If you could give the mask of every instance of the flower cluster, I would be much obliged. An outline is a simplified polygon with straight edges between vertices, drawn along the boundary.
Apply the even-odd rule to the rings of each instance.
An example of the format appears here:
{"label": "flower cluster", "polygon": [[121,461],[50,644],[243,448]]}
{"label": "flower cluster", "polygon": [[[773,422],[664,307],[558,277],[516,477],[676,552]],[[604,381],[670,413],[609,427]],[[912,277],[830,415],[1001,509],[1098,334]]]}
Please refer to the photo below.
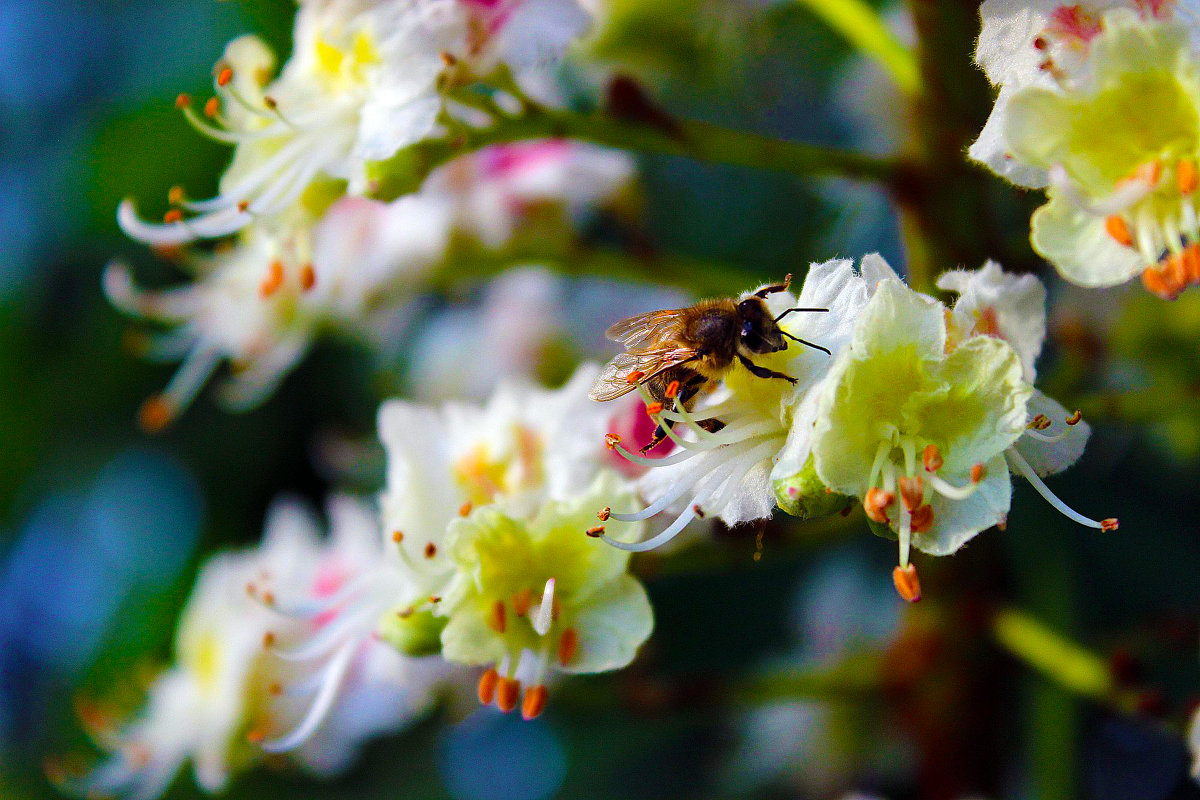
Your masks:
{"label": "flower cluster", "polygon": [[1000,92],[995,107],[970,155],[1021,186],[1046,187],[1049,201],[1032,216],[1032,244],[1070,281],[1086,286],[1112,286],[1140,274],[1147,289],[1169,300],[1200,279],[1200,226],[1195,199],[1200,155],[1200,40],[1182,2],[1089,2],[1071,5],[988,0],[982,5],[983,26],[976,57]]}
{"label": "flower cluster", "polygon": [[[540,238],[572,235],[574,219],[589,207],[614,201],[633,178],[632,160],[627,155],[565,140],[538,140],[497,145],[460,156],[434,171],[419,191],[387,204],[368,199],[367,165],[427,137],[444,133],[453,104],[443,93],[449,88],[500,69],[515,90],[549,97],[549,72],[590,19],[572,0],[514,0],[497,4],[456,0],[302,2],[296,18],[293,56],[274,79],[274,56],[257,37],[232,41],[214,71],[216,95],[198,113],[189,97],[181,97],[177,105],[200,132],[237,148],[215,199],[191,200],[180,186],[169,191],[170,209],[161,225],[140,221],[130,200],[121,205],[117,218],[126,233],[179,263],[192,282],[159,292],[138,289],[127,266],[117,262],[106,273],[105,288],[112,302],[127,314],[167,327],[163,334],[130,337],[135,349],[153,359],[184,362],[164,393],[149,399],[141,411],[142,427],[154,431],[172,422],[223,361],[232,373],[221,398],[233,409],[254,406],[270,394],[318,335],[329,331],[377,343],[394,334],[422,289],[454,270],[455,252],[465,242],[499,253],[536,216]],[[194,242],[222,238],[212,249],[198,250]]]}
{"label": "flower cluster", "polygon": [[269,515],[264,542],[253,551],[218,555],[203,568],[180,625],[175,663],[151,686],[148,707],[125,726],[98,726],[97,742],[114,755],[84,776],[58,776],[73,791],[140,797],[159,796],[186,760],[194,762],[198,783],[210,793],[222,789],[230,773],[272,752],[290,752],[300,765],[319,773],[341,770],[365,737],[399,728],[432,709],[438,693],[463,687],[469,666],[483,666],[476,691],[480,701],[533,719],[545,710],[552,673],[599,673],[628,665],[653,626],[646,590],[627,572],[629,554],[598,545],[585,535],[600,502],[634,502],[633,481],[603,444],[603,433],[633,408],[598,406],[586,397],[597,370],[585,366],[561,389],[550,391],[508,382],[483,407],[453,404],[437,408],[392,400],[380,412],[380,434],[388,454],[387,486],[377,507],[342,496],[330,501],[331,537],[319,541],[316,522],[296,502],[278,502]]}
{"label": "flower cluster", "polygon": [[[653,467],[640,483],[651,503],[640,513],[604,511],[603,516],[620,521],[640,520],[672,507],[682,508],[673,524],[646,542],[611,541],[618,548],[640,552],[667,542],[695,517],[711,513],[730,525],[770,516],[774,505],[803,518],[845,508],[856,497],[874,527],[899,541],[896,588],[906,600],[920,599],[920,586],[910,556],[912,547],[935,556],[952,554],[982,529],[1005,525],[1011,497],[1011,472],[1026,478],[1053,505],[1076,522],[1102,530],[1116,529],[1116,520],[1091,521],[1064,505],[1040,478],[1064,469],[1080,457],[1089,433],[1086,423],[1034,388],[1036,360],[1045,334],[1044,290],[1036,277],[1009,275],[993,262],[974,272],[959,271],[943,274],[939,287],[959,294],[952,308],[907,287],[880,256],[864,257],[859,273],[848,260],[813,265],[797,298],[783,291],[767,297],[786,334],[827,347],[831,354],[799,346],[759,358],[764,366],[795,379],[795,383],[762,379],[739,367],[693,409],[677,400],[671,409],[655,409],[654,420],[669,427],[676,451],[658,461],[637,456],[610,435],[608,443],[625,457]],[[829,314],[786,314],[789,308],[829,307]],[[720,419],[720,429],[702,423]]]}
{"label": "flower cluster", "polygon": [[[368,574],[381,555],[377,523],[368,507],[344,495],[329,501],[330,537],[321,540],[318,521],[296,501],[278,500],[269,512],[263,543],[253,550],[220,554],[204,564],[180,622],[174,649],[175,663],[152,682],[146,708],[125,724],[115,724],[110,714],[91,704],[81,704],[81,713],[99,747],[112,754],[85,776],[55,770],[63,787],[88,796],[157,797],[165,791],[185,762],[192,761],[197,782],[207,792],[219,792],[234,772],[262,758],[257,743],[301,724],[310,703],[330,710],[336,696],[331,689],[303,682],[301,665],[272,656],[266,648],[289,647],[323,634],[333,617],[329,614],[302,617],[281,611],[329,605]],[[455,680],[456,669],[437,659],[406,656],[370,638],[337,653],[331,660],[343,682],[332,719],[293,755],[299,766],[321,775],[345,770],[362,740],[382,732],[397,730],[420,718],[433,706],[438,690]]]}

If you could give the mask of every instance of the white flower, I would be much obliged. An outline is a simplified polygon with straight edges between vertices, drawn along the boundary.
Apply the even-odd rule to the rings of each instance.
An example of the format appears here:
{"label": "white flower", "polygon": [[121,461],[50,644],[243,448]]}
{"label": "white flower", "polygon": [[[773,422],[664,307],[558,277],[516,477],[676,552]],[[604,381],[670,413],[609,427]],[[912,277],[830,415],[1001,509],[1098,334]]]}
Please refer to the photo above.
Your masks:
{"label": "white flower", "polygon": [[455,210],[455,220],[458,230],[476,238],[489,248],[500,248],[509,242],[532,213],[548,206],[564,209],[569,219],[578,217],[589,208],[613,200],[633,179],[635,172],[634,160],[626,153],[568,140],[549,139],[495,145],[452,161],[431,174],[421,192],[447,197]]}
{"label": "white flower", "polygon": [[[672,524],[646,542],[632,543],[610,540],[615,546],[635,552],[654,548],[670,540],[697,516],[712,514],[731,525],[770,516],[776,502],[774,483],[782,471],[790,476],[806,458],[815,407],[810,399],[834,358],[820,349],[793,342],[781,353],[756,356],[756,363],[795,378],[797,383],[759,378],[735,365],[713,397],[690,412],[680,404],[656,414],[656,420],[676,423],[669,434],[677,449],[665,458],[648,458],[631,453],[613,438],[612,446],[630,460],[651,468],[641,482],[642,492],[652,503],[637,513],[611,513],[612,520],[637,522],[669,509],[683,508]],[[867,301],[869,282],[855,272],[851,261],[837,260],[812,265],[798,297],[784,290],[766,296],[768,307],[786,333],[837,354],[847,343],[855,318]],[[718,419],[724,426],[711,433],[699,423]],[[871,273],[876,259],[864,259],[864,272]],[[787,311],[797,308],[829,309],[823,312]]]}
{"label": "white flower", "polygon": [[215,69],[217,98],[198,113],[185,96],[179,102],[191,123],[206,136],[237,147],[233,162],[221,182],[219,195],[207,201],[186,201],[160,225],[141,222],[131,202],[122,203],[118,216],[123,229],[134,238],[157,246],[229,235],[257,219],[276,217],[299,205],[314,213],[343,192],[361,196],[368,188],[367,166],[434,133],[443,104],[438,81],[449,65],[465,69],[469,75],[484,75],[506,60],[520,77],[537,78],[559,62],[567,45],[588,25],[590,18],[571,0],[504,0],[495,3],[472,0],[304,0],[296,16],[292,57],[273,81],[274,56],[262,41],[246,36],[231,43]]}
{"label": "white flower", "polygon": [[1070,4],[1055,0],[985,0],[980,9],[982,28],[975,55],[976,60],[999,91],[995,106],[981,134],[969,150],[970,156],[1017,184],[1030,187],[1043,187],[1049,182],[1045,168],[1015,157],[1005,133],[1009,102],[1023,88],[1034,86],[1053,89],[1073,86],[1087,69],[1087,60],[1093,41],[1105,28],[1104,13],[1115,8],[1130,8],[1146,19],[1166,21],[1190,14],[1191,0],[1085,0]]}
{"label": "white flower", "polygon": [[[308,700],[303,686],[294,693],[281,685],[292,677],[287,664],[272,657],[263,643],[283,643],[303,635],[307,624],[294,623],[269,607],[284,595],[316,599],[365,568],[364,558],[373,558],[357,542],[358,532],[347,528],[346,499],[337,499],[331,507],[335,530],[331,542],[323,547],[317,539],[318,525],[302,507],[290,502],[275,503],[269,514],[263,543],[258,549],[217,555],[203,567],[181,620],[175,644],[175,664],[153,682],[146,707],[132,721],[116,730],[99,730],[97,738],[112,755],[83,777],[64,780],[66,788],[86,795],[101,794],[149,800],[163,794],[185,761],[192,760],[198,784],[207,792],[221,792],[232,772],[256,760],[259,750],[251,744],[278,726],[292,726]],[[300,762],[320,772],[344,768],[365,736],[402,726],[429,707],[433,683],[441,679],[442,671],[411,663],[391,667],[390,671],[358,669],[349,694],[368,693],[387,697],[389,712],[358,724],[324,732],[321,748],[300,755]],[[376,658],[367,650],[354,653],[349,662],[366,668]]]}
{"label": "white flower", "polygon": [[444,545],[449,523],[476,507],[495,504],[508,515],[524,519],[534,515],[546,500],[568,500],[587,490],[599,472],[609,467],[603,439],[614,409],[593,403],[586,395],[598,369],[586,364],[559,390],[546,390],[515,382],[503,383],[484,407],[448,403],[440,409],[396,400],[386,403],[379,412],[379,432],[387,452],[387,487],[381,499],[384,530],[398,540],[397,555],[405,568],[414,575],[421,595],[441,595],[455,568]]}
{"label": "white flower", "polygon": [[230,248],[219,248],[213,255],[188,257],[197,277],[191,285],[157,292],[139,291],[124,265],[112,265],[105,274],[105,289],[111,301],[127,313],[174,327],[145,344],[147,356],[163,360],[183,359],[183,364],[163,394],[150,399],[142,410],[142,425],[154,431],[164,426],[183,410],[219,364],[226,360],[234,370],[222,398],[234,408],[249,408],[270,394],[322,330],[333,329],[363,337],[407,303],[418,280],[442,258],[449,234],[449,207],[428,198],[406,197],[388,205],[357,198],[344,198],[333,205],[314,230],[303,227],[277,233],[256,225],[246,230]]}

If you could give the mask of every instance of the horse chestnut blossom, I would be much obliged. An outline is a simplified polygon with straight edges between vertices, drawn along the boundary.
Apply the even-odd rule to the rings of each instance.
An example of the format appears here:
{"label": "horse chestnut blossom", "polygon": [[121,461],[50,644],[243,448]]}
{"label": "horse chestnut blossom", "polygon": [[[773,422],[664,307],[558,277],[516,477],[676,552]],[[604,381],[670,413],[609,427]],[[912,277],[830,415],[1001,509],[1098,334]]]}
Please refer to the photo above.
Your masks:
{"label": "horse chestnut blossom", "polygon": [[[656,464],[641,482],[657,500],[641,513],[602,513],[621,522],[646,518],[689,496],[692,502],[666,531],[642,543],[611,541],[617,548],[640,551],[665,543],[706,506],[732,523],[769,516],[775,503],[797,516],[812,516],[845,507],[847,497],[859,498],[870,521],[899,539],[899,563],[894,574],[897,591],[909,601],[920,599],[920,585],[910,557],[912,547],[933,555],[950,555],[981,530],[1006,522],[1011,499],[1010,469],[1028,479],[1049,502],[1076,522],[1104,530],[1116,529],[1115,518],[1096,522],[1070,509],[1045,486],[1040,477],[1066,468],[1080,456],[1089,432],[1077,413],[1071,414],[1034,388],[1035,362],[1045,335],[1044,290],[1035,277],[1006,275],[995,262],[976,272],[957,271],[943,275],[941,287],[960,294],[953,309],[908,288],[880,256],[867,256],[858,277],[846,261],[814,265],[797,302],[823,301],[847,314],[827,327],[825,341],[809,326],[794,333],[833,345],[831,362],[806,371],[796,358],[814,358],[813,353],[783,351],[769,367],[807,379],[781,394],[775,382],[731,373],[715,406],[693,413],[676,404],[672,418],[689,425],[690,439],[671,433],[679,449]],[[720,418],[726,425],[712,434],[695,423],[704,418]],[[793,324],[820,325],[817,316]],[[630,459],[638,458],[610,439]]]}
{"label": "horse chestnut blossom", "polygon": [[[595,546],[579,533],[593,524],[598,503],[633,500],[633,493],[613,471],[605,471],[588,490],[567,501],[549,501],[533,518],[510,518],[496,504],[480,508],[450,525],[447,550],[456,570],[443,602],[448,621],[442,634],[443,654],[448,661],[489,666],[478,683],[479,701],[512,712],[520,695],[523,718],[539,717],[547,702],[546,676],[549,668],[575,674],[609,671],[626,666],[653,629],[653,616],[645,590],[626,570],[629,554],[612,548]],[[532,664],[522,697],[519,671],[526,659]],[[636,525],[625,533],[639,535]]]}
{"label": "horse chestnut blossom", "polygon": [[[88,710],[98,744],[113,754],[84,776],[59,775],[63,787],[75,793],[151,800],[165,792],[184,763],[191,760],[199,787],[212,794],[224,789],[232,773],[261,758],[258,741],[300,723],[310,702],[329,704],[332,695],[298,681],[290,663],[273,657],[268,649],[305,637],[310,629],[319,630],[327,620],[317,616],[300,623],[271,608],[277,604],[323,602],[375,561],[378,545],[377,522],[358,501],[339,496],[330,500],[331,539],[318,541],[319,525],[303,507],[291,501],[278,501],[269,512],[264,540],[257,549],[216,555],[202,569],[182,617],[175,644],[175,663],[150,686],[148,704],[131,722],[113,729]],[[340,656],[340,667],[349,680],[342,690],[341,708],[350,713],[335,714],[294,757],[299,765],[322,775],[348,768],[362,740],[382,732],[399,729],[431,709],[437,688],[448,680],[453,670],[438,659],[409,659],[378,642],[368,642]]]}
{"label": "horse chestnut blossom", "polygon": [[1200,153],[1200,75],[1190,29],[1182,24],[1160,21],[1155,13],[1147,20],[1126,8],[1105,12],[1089,35],[1086,58],[1070,80],[1054,87],[1030,86],[1011,94],[1002,113],[1003,138],[1016,161],[1047,174],[1049,201],[1032,216],[1032,245],[1070,281],[1086,286],[1112,286],[1140,274],[1147,289],[1169,300],[1200,279],[1200,228],[1195,203]]}
{"label": "horse chestnut blossom", "polygon": [[[792,460],[804,461],[803,444],[790,432],[811,429],[813,388],[824,378],[833,359],[829,353],[794,343],[780,353],[756,355],[759,365],[797,379],[795,384],[755,377],[736,365],[722,383],[722,387],[690,412],[680,403],[652,414],[677,447],[669,456],[650,457],[629,451],[616,435],[608,437],[609,446],[629,461],[650,468],[640,484],[641,491],[651,502],[642,511],[605,513],[618,522],[635,522],[671,509],[679,510],[674,522],[647,542],[631,542],[628,536],[606,537],[615,547],[636,552],[655,548],[672,539],[694,519],[711,514],[730,525],[769,517],[776,502],[775,484],[781,470],[791,475]],[[764,299],[784,333],[818,344],[836,355],[848,342],[854,321],[869,297],[870,278],[856,273],[850,260],[835,260],[812,265],[798,296],[786,291],[771,293]],[[705,422],[717,418],[724,424],[717,432],[708,431]],[[789,308],[829,309],[825,312],[786,313]],[[864,259],[864,275],[871,276],[873,258]]]}
{"label": "horse chestnut blossom", "polygon": [[254,221],[290,216],[299,207],[312,212],[344,192],[362,196],[369,187],[367,166],[433,134],[439,127],[445,85],[486,75],[502,64],[509,66],[519,82],[527,73],[535,83],[560,61],[567,47],[590,24],[590,16],[572,0],[509,0],[497,3],[474,0],[303,0],[296,16],[292,56],[275,79],[275,56],[258,37],[248,36],[231,41],[214,71],[216,94],[199,113],[184,94],[176,102],[199,133],[236,148],[232,164],[222,178],[217,197],[196,201],[173,192],[178,204],[159,225],[139,220],[131,200],[122,204],[118,214],[121,227],[133,238],[154,245],[171,245],[232,234]]}
{"label": "horse chestnut blossom", "polygon": [[191,284],[158,292],[137,289],[126,266],[112,264],[104,277],[108,298],[126,314],[174,327],[143,342],[145,355],[162,360],[182,359],[182,364],[164,392],[149,399],[141,410],[141,423],[146,430],[158,431],[178,416],[223,360],[233,368],[222,397],[232,408],[249,408],[266,398],[300,359],[318,334],[331,329],[370,340],[373,330],[383,330],[411,298],[422,277],[441,260],[449,239],[451,208],[438,200],[415,196],[384,204],[359,198],[344,198],[335,203],[315,226],[275,232],[261,225],[248,228],[231,244],[205,256],[187,251],[180,258],[197,277]]}
{"label": "horse chestnut blossom", "polygon": [[[563,544],[568,531],[572,542],[593,524],[598,492],[632,497],[632,485],[613,465],[601,441],[614,409],[594,405],[586,396],[598,369],[586,365],[560,390],[544,390],[513,382],[502,385],[484,408],[452,403],[438,409],[394,400],[380,408],[379,432],[387,452],[387,487],[380,499],[381,549],[372,565],[329,600],[297,612],[300,618],[319,617],[327,622],[294,648],[276,651],[285,660],[310,664],[305,684],[323,687],[307,718],[291,732],[263,743],[271,751],[285,751],[302,745],[331,709],[336,688],[345,677],[344,657],[378,637],[410,657],[440,652],[447,661],[472,665],[483,663],[460,634],[467,618],[463,599],[470,594],[463,582],[503,573],[505,581],[525,581],[512,592],[536,585],[538,594],[521,608],[524,614],[541,595],[550,576],[563,582],[558,604],[568,603],[570,622],[554,628],[560,650],[574,638],[583,656],[565,659],[564,670],[590,672],[622,667],[649,632],[649,609],[631,627],[620,621],[644,595],[614,574],[586,577],[581,572],[618,563],[622,571],[626,558],[595,557],[586,542],[574,548]],[[525,556],[487,549],[491,527],[499,519],[522,530]],[[627,644],[600,641],[614,633],[605,621],[604,600],[592,591],[617,592],[610,610],[618,626],[629,627]],[[544,704],[545,648],[540,645],[527,667]],[[522,653],[512,650],[505,678],[514,680]],[[467,530],[481,532],[477,549],[468,554]],[[628,655],[622,663],[614,653]]]}
{"label": "horse chestnut blossom", "polygon": [[1010,100],[1020,91],[1028,87],[1069,90],[1077,85],[1084,72],[1093,42],[1105,29],[1104,13],[1117,8],[1127,8],[1146,20],[1170,21],[1190,12],[1191,0],[1089,0],[1068,4],[1055,0],[985,0],[980,7],[982,26],[974,58],[998,91],[996,103],[984,128],[969,150],[969,155],[1018,185],[1034,188],[1044,188],[1049,181],[1045,169],[1024,162],[1014,156],[1005,136],[1005,128]]}

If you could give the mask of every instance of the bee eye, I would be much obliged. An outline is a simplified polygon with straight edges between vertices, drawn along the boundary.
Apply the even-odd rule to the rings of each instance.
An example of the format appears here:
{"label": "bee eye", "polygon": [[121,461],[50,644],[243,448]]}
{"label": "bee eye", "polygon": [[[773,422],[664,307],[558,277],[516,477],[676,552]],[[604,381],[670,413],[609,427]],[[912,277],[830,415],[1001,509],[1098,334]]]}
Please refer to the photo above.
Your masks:
{"label": "bee eye", "polygon": [[751,335],[752,331],[752,322],[747,321],[742,324],[741,334],[740,334],[743,339],[747,338]]}

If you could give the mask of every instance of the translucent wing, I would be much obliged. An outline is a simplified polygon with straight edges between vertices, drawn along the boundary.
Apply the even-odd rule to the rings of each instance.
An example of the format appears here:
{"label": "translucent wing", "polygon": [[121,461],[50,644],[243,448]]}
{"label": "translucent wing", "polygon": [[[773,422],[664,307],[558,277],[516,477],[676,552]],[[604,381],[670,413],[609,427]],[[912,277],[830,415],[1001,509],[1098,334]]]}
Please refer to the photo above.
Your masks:
{"label": "translucent wing", "polygon": [[628,351],[646,349],[646,345],[651,344],[656,341],[671,340],[675,335],[681,322],[685,309],[669,309],[649,312],[622,320],[609,327],[606,332],[606,337],[610,340],[623,343]]}
{"label": "translucent wing", "polygon": [[[617,398],[635,389],[637,385],[665,370],[691,360],[699,356],[699,351],[691,348],[671,347],[622,353],[613,358],[606,366],[593,385],[589,393],[590,398],[597,401],[605,401]],[[633,382],[629,380],[630,373],[644,373]]]}

